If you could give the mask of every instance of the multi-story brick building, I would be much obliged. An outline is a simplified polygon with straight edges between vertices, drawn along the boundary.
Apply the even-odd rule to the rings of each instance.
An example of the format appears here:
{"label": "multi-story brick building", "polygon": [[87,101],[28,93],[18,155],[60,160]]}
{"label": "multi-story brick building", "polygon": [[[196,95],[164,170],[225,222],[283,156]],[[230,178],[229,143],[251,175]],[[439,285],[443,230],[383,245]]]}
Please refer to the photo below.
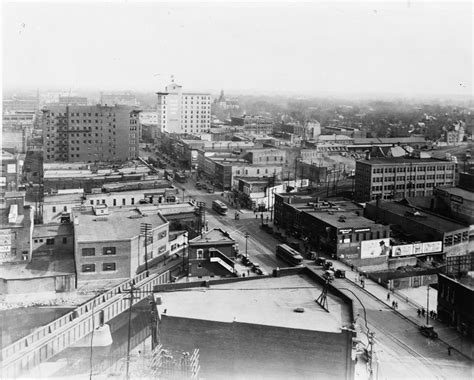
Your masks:
{"label": "multi-story brick building", "polygon": [[127,106],[115,106],[111,107],[98,105],[94,106],[61,106],[53,105],[44,108],[41,122],[43,131],[44,151],[44,162],[56,161],[79,162],[110,161],[123,161],[138,157],[139,131],[140,127],[139,118],[139,109]]}
{"label": "multi-story brick building", "polygon": [[206,132],[210,129],[211,113],[211,98],[210,94],[204,93],[187,93],[182,91],[182,86],[173,82],[165,87],[165,92],[157,92],[158,98],[157,106],[158,122],[158,131],[162,132],[175,133],[200,134]]}
{"label": "multi-story brick building", "polygon": [[454,186],[455,180],[455,164],[452,162],[430,158],[378,158],[368,159],[361,160],[356,162],[355,183],[355,187],[356,199],[360,201],[369,201],[380,197],[384,199],[394,199],[413,196],[426,196],[432,194],[435,187],[441,187],[445,186],[450,187]]}
{"label": "multi-story brick building", "polygon": [[[74,211],[74,247],[78,286],[96,282],[125,280],[153,265],[161,258],[169,257],[169,223],[159,212],[147,213],[136,206],[110,209],[105,204]],[[146,241],[142,231],[143,222],[149,225],[149,232]]]}

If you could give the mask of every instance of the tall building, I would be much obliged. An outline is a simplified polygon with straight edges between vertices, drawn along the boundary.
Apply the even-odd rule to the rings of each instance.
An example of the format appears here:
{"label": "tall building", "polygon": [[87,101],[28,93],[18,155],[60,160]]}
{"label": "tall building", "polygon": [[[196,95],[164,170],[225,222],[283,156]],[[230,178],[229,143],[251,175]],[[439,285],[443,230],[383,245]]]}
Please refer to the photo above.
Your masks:
{"label": "tall building", "polygon": [[172,133],[200,134],[206,132],[210,129],[211,117],[211,98],[210,94],[204,93],[187,93],[182,91],[182,86],[173,82],[165,87],[165,92],[157,92],[158,98],[157,108],[158,120],[158,131]]}
{"label": "tall building", "polygon": [[432,195],[435,187],[453,187],[455,182],[455,165],[453,162],[430,158],[378,158],[372,159],[368,158],[356,162],[355,181],[355,187],[356,199],[360,201],[368,201],[376,199],[379,196],[384,199],[394,199],[413,196],[423,196]]}
{"label": "tall building", "polygon": [[44,162],[56,161],[77,162],[110,161],[122,161],[136,158],[138,154],[140,125],[139,120],[139,110],[129,106],[115,106],[111,107],[98,105],[94,106],[68,106],[52,105],[44,108],[41,121],[43,133],[44,149]]}

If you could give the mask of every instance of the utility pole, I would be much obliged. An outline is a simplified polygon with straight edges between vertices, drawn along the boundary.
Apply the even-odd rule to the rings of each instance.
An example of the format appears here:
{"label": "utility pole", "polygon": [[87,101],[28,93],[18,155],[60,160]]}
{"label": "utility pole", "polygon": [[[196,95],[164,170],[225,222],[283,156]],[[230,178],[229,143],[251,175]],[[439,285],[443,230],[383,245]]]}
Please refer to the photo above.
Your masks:
{"label": "utility pole", "polygon": [[245,249],[245,253],[247,259],[248,257],[248,249],[247,251],[248,245],[248,239],[249,235],[247,231],[245,234],[245,236],[244,234],[246,240],[244,241],[246,242]]}
{"label": "utility pole", "polygon": [[427,301],[426,318],[426,325],[429,325],[429,294],[430,286],[428,283],[427,288]]}
{"label": "utility pole", "polygon": [[140,226],[140,233],[143,237],[144,235],[145,243],[145,268],[147,278],[149,276],[148,267],[147,246],[148,248],[148,235],[152,228],[151,224],[147,223],[141,223]]}
{"label": "utility pole", "polygon": [[129,314],[128,329],[128,335],[127,352],[126,373],[126,378],[130,380],[130,376],[129,367],[130,361],[131,329],[131,324],[132,310],[134,294],[134,290],[135,291],[139,289],[134,286],[134,282],[133,279],[130,283],[130,287],[129,291],[130,295],[129,301],[130,300]]}

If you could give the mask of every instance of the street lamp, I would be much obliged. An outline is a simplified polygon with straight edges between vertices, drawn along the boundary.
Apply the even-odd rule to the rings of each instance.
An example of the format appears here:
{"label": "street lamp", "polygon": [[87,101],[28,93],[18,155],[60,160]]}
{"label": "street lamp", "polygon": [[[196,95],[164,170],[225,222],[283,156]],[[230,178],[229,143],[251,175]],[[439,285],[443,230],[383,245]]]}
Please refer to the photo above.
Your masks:
{"label": "street lamp", "polygon": [[148,243],[148,234],[151,230],[152,227],[151,224],[147,223],[141,223],[140,226],[140,233],[145,239],[145,269],[147,278],[149,276],[148,267],[147,249]]}

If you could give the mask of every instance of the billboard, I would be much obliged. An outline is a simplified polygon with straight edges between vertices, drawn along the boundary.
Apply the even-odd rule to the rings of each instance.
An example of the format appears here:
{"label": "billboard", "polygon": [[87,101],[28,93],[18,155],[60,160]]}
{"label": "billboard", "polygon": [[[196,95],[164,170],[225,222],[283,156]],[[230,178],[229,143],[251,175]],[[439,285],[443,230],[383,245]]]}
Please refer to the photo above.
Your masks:
{"label": "billboard", "polygon": [[422,243],[422,247],[423,253],[432,253],[441,252],[442,250],[442,242],[440,241],[436,241],[432,242],[428,242]]}
{"label": "billboard", "polygon": [[360,255],[361,259],[369,258],[373,257],[388,256],[390,249],[390,238],[382,238],[384,239],[366,240],[361,242],[360,249]]}
{"label": "billboard", "polygon": [[415,254],[413,253],[414,249],[413,244],[408,244],[404,245],[392,246],[392,257],[407,256]]}
{"label": "billboard", "polygon": [[398,245],[392,247],[392,256],[395,257],[414,255],[442,252],[442,241],[433,241],[435,242],[416,243],[412,244]]}

